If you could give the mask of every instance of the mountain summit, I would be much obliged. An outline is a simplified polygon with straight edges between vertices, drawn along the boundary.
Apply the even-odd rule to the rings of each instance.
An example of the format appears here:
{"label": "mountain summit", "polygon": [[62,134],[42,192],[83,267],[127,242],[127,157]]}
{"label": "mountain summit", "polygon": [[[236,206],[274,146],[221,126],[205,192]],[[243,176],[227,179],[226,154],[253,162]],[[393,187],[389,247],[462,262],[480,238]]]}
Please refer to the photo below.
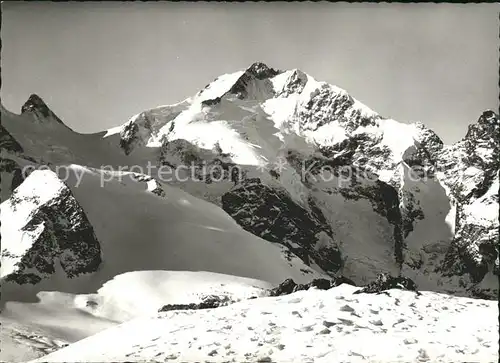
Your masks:
{"label": "mountain summit", "polygon": [[[494,245],[498,230],[494,212],[489,216],[486,229],[465,231],[469,219],[460,213],[465,204],[483,203],[462,195],[457,190],[475,190],[475,198],[490,195],[498,170],[497,115],[486,110],[475,125],[471,125],[463,141],[447,147],[436,134],[422,123],[405,124],[381,116],[339,87],[322,82],[299,70],[275,70],[262,63],[255,63],[247,69],[218,77],[194,96],[178,104],[144,111],[121,127],[120,144],[127,155],[140,154],[145,146],[161,148],[160,162],[177,167],[195,163],[217,164],[225,154],[224,162],[244,168],[245,177],[234,185],[206,184],[205,189],[178,182],[180,188],[219,205],[247,230],[271,242],[284,245],[310,265],[317,265],[324,272],[345,274],[359,283],[374,277],[379,270],[410,276],[427,289],[453,291],[465,290],[474,294],[497,294],[498,284],[488,276],[498,272],[498,250]],[[344,182],[340,172],[347,167],[352,175],[349,182]],[[472,232],[477,237],[464,238]]]}
{"label": "mountain summit", "polygon": [[28,115],[32,115],[38,124],[39,123],[49,124],[52,122],[58,123],[67,127],[63,122],[47,105],[37,94],[31,94],[26,102],[22,105],[21,110],[21,114]]}
{"label": "mountain summit", "polygon": [[256,78],[259,79],[271,78],[283,72],[269,67],[265,64],[261,62],[254,62],[252,65],[247,68],[247,72],[251,73],[251,74],[255,75]]}

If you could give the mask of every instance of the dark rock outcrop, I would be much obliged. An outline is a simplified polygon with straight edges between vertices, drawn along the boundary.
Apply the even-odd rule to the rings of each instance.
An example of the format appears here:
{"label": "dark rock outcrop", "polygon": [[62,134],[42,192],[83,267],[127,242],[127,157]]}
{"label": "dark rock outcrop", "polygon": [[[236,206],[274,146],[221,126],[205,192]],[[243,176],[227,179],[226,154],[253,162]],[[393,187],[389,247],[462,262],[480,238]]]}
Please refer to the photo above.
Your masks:
{"label": "dark rock outcrop", "polygon": [[354,100],[351,96],[343,92],[338,93],[326,84],[313,93],[310,100],[303,109],[299,110],[298,117],[302,128],[306,130],[316,130],[320,127],[333,121],[337,121],[345,127],[348,132],[350,132],[361,126],[373,125],[377,118],[363,116],[358,110],[353,110]]}
{"label": "dark rock outcrop", "polygon": [[320,290],[327,290],[334,287],[338,286],[344,283],[351,285],[356,286],[354,282],[346,277],[341,276],[330,279],[325,279],[321,278],[317,279],[314,279],[310,282],[306,284],[296,284],[293,279],[287,279],[274,288],[269,291],[269,296],[281,296],[290,294],[297,291],[307,290],[314,287]]}
{"label": "dark rock outcrop", "polygon": [[[480,225],[469,224],[462,227],[461,234],[454,239],[450,248],[447,252],[442,266],[440,270],[445,276],[457,275],[461,276],[468,273],[473,283],[479,283],[485,276],[488,272],[490,266],[494,266],[498,255],[498,235],[488,234],[488,228]],[[475,254],[470,251],[470,246],[474,244],[479,247]],[[499,271],[496,271],[497,276]]]}
{"label": "dark rock outcrop", "polygon": [[384,273],[383,273],[378,275],[376,280],[370,283],[361,289],[354,292],[355,294],[364,293],[380,293],[390,289],[399,289],[417,292],[418,295],[417,286],[414,281],[408,278],[404,277],[394,277]]}
{"label": "dark rock outcrop", "polygon": [[13,192],[23,181],[25,177],[23,173],[22,169],[17,162],[11,159],[5,158],[0,158],[0,172],[4,172],[9,174],[13,177],[10,182],[10,192]]}
{"label": "dark rock outcrop", "polygon": [[332,274],[338,271],[343,263],[340,252],[334,240],[331,228],[321,214],[309,211],[295,203],[285,190],[274,188],[262,183],[258,177],[244,180],[222,196],[222,208],[241,226],[249,232],[271,242],[283,245],[309,265],[314,262],[324,270]]}
{"label": "dark rock outcrop", "polygon": [[262,80],[274,77],[281,72],[271,68],[264,64],[260,62],[256,62],[249,67],[239,78],[231,88],[228,93],[236,95],[238,98],[243,99],[248,96],[247,88],[251,81],[255,79],[258,80]]}
{"label": "dark rock outcrop", "polygon": [[23,148],[22,147],[12,135],[0,124],[0,149],[2,149],[8,151],[12,153],[19,153],[23,152]]}
{"label": "dark rock outcrop", "polygon": [[44,124],[49,124],[52,122],[62,125],[69,129],[64,123],[45,103],[38,95],[32,94],[24,104],[21,108],[21,114],[29,114],[33,116],[37,123]]}
{"label": "dark rock outcrop", "polygon": [[139,127],[136,123],[131,122],[126,124],[120,134],[121,138],[120,139],[120,146],[124,151],[126,155],[129,155],[132,151],[134,147],[140,140],[138,135]]}
{"label": "dark rock outcrop", "polygon": [[[455,220],[455,234],[441,265],[437,267],[435,271],[445,276],[459,276],[468,275],[471,283],[466,290],[473,296],[486,296],[490,299],[498,299],[498,284],[478,288],[479,284],[488,273],[499,275],[499,240],[498,215],[493,211],[498,209],[498,175],[500,167],[500,117],[490,109],[481,115],[476,123],[469,125],[467,135],[460,141],[443,149],[439,156],[438,163],[439,170],[443,173],[442,181],[450,190],[450,198],[456,209]],[[478,206],[490,211],[488,215],[480,215]],[[482,219],[487,217],[489,224]]]}
{"label": "dark rock outcrop", "polygon": [[[213,106],[219,103],[225,95],[233,95],[240,99],[245,99],[248,95],[248,88],[250,84],[256,81],[262,81],[266,80],[270,83],[269,79],[283,72],[272,68],[261,62],[255,62],[243,72],[243,73],[235,82],[228,91],[214,98],[202,101],[203,106]],[[269,88],[271,91],[272,87]]]}
{"label": "dark rock outcrop", "polygon": [[163,312],[177,310],[191,310],[210,309],[228,305],[235,302],[230,300],[226,295],[221,297],[214,295],[210,295],[204,297],[200,303],[180,304],[168,304],[159,309],[158,312]]}
{"label": "dark rock outcrop", "polygon": [[[67,277],[71,278],[83,274],[97,271],[102,261],[100,244],[95,234],[92,226],[85,213],[66,185],[58,179],[56,175],[48,171],[35,171],[14,192],[10,198],[2,208],[9,208],[15,219],[18,208],[30,208],[31,212],[26,224],[21,228],[23,243],[27,243],[29,238],[30,247],[20,255],[11,252],[9,246],[18,241],[9,241],[2,245],[2,258],[10,260],[14,270],[5,276],[5,280],[21,284],[29,283],[35,284],[48,277],[56,272],[56,264],[60,265]],[[36,183],[44,181],[52,185],[56,184],[58,188],[54,188],[54,194],[45,200],[30,191],[31,185],[27,187],[28,192],[23,189],[24,183]]]}
{"label": "dark rock outcrop", "polygon": [[[11,134],[0,124],[0,150],[2,151],[2,155],[0,158],[0,172],[9,174],[12,176],[10,188],[10,192],[14,191],[14,189],[21,184],[24,179],[21,166],[17,162],[11,158],[5,156],[9,155],[23,156],[19,154],[24,152],[23,148]],[[3,184],[2,187],[6,187]]]}

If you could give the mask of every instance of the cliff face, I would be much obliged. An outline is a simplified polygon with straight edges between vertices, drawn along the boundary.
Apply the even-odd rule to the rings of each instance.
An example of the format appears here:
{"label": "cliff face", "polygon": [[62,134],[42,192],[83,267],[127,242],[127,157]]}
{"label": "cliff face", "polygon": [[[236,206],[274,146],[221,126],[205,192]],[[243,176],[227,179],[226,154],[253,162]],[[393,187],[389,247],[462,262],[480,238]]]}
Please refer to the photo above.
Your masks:
{"label": "cliff face", "polygon": [[33,171],[14,192],[10,198],[1,204],[2,223],[2,256],[1,277],[7,281],[11,281],[21,284],[29,283],[35,284],[55,273],[58,264],[65,274],[69,278],[85,273],[96,272],[101,262],[101,249],[92,227],[85,213],[66,185],[52,171]]}

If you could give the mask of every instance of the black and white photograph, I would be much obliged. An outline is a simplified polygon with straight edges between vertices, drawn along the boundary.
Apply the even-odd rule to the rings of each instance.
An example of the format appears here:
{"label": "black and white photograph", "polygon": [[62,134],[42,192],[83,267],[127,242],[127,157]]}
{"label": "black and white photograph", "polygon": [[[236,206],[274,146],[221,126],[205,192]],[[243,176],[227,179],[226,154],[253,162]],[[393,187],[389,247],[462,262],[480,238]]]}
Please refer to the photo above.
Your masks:
{"label": "black and white photograph", "polygon": [[1,81],[0,172],[1,178],[0,361],[12,363],[76,362],[271,363],[495,363],[499,361],[499,212],[500,128],[499,109],[500,7],[494,3],[178,2],[163,1],[99,2],[1,1]]}

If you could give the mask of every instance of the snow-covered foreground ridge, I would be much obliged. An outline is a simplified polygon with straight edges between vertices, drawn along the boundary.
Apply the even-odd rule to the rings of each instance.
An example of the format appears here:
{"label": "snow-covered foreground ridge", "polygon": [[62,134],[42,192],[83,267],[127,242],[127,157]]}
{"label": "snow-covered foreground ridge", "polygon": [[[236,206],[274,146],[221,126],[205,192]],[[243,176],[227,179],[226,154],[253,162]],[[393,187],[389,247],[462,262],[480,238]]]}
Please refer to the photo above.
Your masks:
{"label": "snow-covered foreground ridge", "polygon": [[38,302],[23,302],[9,301],[2,308],[0,338],[1,343],[0,362],[25,362],[47,354],[62,347],[134,318],[151,316],[166,304],[195,304],[201,302],[205,297],[212,296],[224,297],[233,302],[266,295],[268,290],[272,285],[267,282],[228,275],[197,271],[167,271],[155,270],[130,272],[118,275],[106,283],[94,293],[86,294],[76,294],[53,291],[42,291],[37,294]]}
{"label": "snow-covered foreground ridge", "polygon": [[344,284],[326,291],[312,289],[278,297],[264,297],[240,302],[224,307],[206,310],[172,311],[135,319],[82,340],[32,362],[65,362],[74,361],[97,362],[136,362],[153,361],[186,362],[479,362],[498,362],[498,328],[496,303],[479,299],[459,298],[437,293],[425,292],[418,296],[413,291],[389,290],[387,294],[373,295],[362,294],[354,295],[355,287]]}

